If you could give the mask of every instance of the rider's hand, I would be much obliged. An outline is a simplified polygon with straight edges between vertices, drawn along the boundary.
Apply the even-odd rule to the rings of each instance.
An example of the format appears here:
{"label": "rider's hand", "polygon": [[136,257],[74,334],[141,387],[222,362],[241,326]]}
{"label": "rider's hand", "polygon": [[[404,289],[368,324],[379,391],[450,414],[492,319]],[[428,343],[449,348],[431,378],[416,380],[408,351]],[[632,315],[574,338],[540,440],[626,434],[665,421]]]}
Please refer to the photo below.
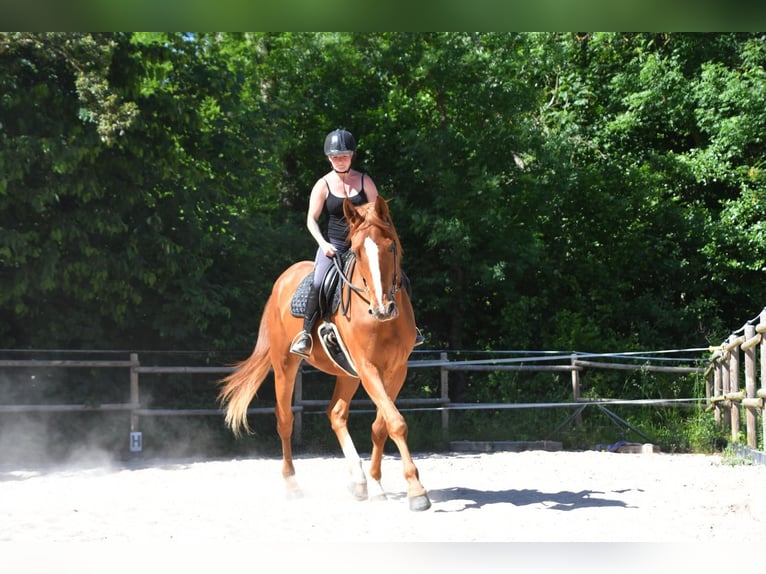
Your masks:
{"label": "rider's hand", "polygon": [[327,242],[326,242],[323,247],[324,254],[329,258],[335,257],[336,251],[334,247],[331,243]]}

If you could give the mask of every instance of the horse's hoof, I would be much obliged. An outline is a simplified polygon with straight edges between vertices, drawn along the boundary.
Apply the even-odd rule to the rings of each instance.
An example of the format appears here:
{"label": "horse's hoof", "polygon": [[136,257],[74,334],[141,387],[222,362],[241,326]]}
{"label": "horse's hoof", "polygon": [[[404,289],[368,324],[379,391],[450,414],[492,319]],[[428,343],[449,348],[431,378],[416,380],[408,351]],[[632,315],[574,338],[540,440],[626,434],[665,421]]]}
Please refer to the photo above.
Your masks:
{"label": "horse's hoof", "polygon": [[304,496],[303,491],[300,489],[291,489],[286,491],[286,499],[289,500],[295,500],[302,499]]}
{"label": "horse's hoof", "polygon": [[388,500],[387,496],[383,493],[376,495],[369,498],[370,502],[384,502]]}
{"label": "horse's hoof", "polygon": [[368,496],[367,483],[361,483],[351,482],[349,485],[349,490],[355,500],[362,501],[367,500]]}
{"label": "horse's hoof", "polygon": [[424,494],[422,495],[414,496],[409,498],[409,507],[411,511],[423,511],[427,510],[431,507],[431,503],[429,497]]}

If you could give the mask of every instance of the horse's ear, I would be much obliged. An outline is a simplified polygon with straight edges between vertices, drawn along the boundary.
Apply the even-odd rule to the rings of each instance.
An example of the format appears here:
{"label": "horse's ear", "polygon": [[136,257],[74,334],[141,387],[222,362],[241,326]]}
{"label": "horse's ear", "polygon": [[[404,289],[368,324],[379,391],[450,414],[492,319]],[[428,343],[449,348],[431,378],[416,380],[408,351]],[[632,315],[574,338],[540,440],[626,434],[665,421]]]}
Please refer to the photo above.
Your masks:
{"label": "horse's ear", "polygon": [[358,221],[361,217],[358,213],[356,207],[346,198],[343,202],[343,208],[345,217],[349,224],[352,228]]}
{"label": "horse's ear", "polygon": [[375,201],[375,210],[381,219],[386,222],[391,223],[391,219],[387,201],[378,195]]}

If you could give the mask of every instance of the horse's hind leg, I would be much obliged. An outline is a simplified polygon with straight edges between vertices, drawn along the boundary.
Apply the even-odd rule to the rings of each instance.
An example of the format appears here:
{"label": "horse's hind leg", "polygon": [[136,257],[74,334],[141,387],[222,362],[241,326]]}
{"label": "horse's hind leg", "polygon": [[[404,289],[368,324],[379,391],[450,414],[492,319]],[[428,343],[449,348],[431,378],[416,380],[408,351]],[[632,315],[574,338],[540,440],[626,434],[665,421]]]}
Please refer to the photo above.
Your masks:
{"label": "horse's hind leg", "polygon": [[273,362],[276,400],[276,407],[275,411],[277,422],[277,431],[281,440],[283,457],[282,474],[285,481],[287,497],[291,499],[303,497],[303,493],[295,478],[295,469],[293,464],[292,447],[292,438],[294,419],[292,408],[292,400],[295,383],[295,379],[300,362],[297,358],[293,360],[289,358],[283,363]]}
{"label": "horse's hind leg", "polygon": [[349,467],[349,472],[351,477],[350,490],[356,500],[366,500],[368,494],[366,477],[362,468],[362,463],[349,432],[347,426],[351,400],[359,385],[359,379],[347,376],[337,376],[332,399],[327,410],[327,414]]}

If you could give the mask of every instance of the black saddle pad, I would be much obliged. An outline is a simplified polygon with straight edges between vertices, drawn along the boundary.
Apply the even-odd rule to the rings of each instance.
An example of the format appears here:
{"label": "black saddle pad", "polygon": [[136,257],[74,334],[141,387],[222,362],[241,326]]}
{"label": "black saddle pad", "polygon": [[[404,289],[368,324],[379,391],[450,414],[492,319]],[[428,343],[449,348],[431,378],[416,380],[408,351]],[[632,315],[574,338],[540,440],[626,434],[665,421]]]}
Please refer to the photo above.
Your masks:
{"label": "black saddle pad", "polygon": [[[322,317],[326,318],[334,313],[340,304],[342,288],[342,282],[336,266],[332,266],[328,271],[322,283],[319,296],[320,313]],[[300,283],[291,301],[291,314],[296,317],[303,317],[305,310],[309,292],[313,278],[313,271],[306,275]],[[354,262],[353,252],[348,251],[341,257],[341,262],[344,273],[347,277]]]}

